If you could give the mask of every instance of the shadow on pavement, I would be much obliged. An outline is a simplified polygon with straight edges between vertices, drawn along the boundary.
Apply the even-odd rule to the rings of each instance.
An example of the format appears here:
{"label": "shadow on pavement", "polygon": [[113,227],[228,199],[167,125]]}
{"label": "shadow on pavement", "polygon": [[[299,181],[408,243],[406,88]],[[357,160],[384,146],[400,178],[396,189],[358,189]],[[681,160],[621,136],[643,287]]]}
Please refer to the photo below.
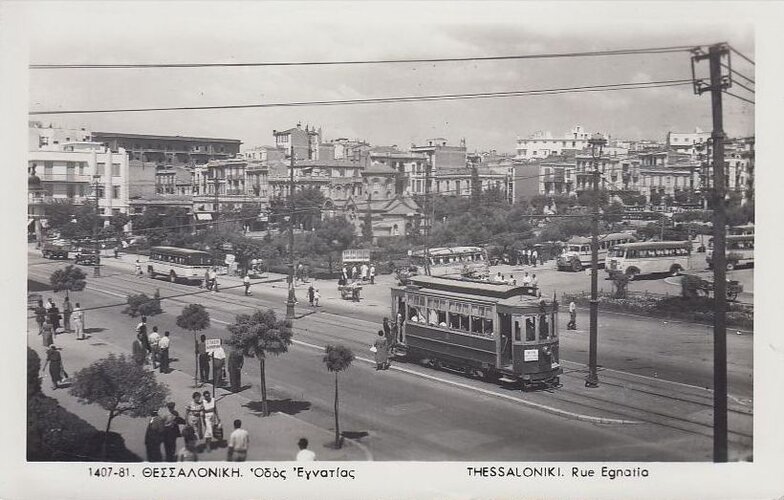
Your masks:
{"label": "shadow on pavement", "polygon": [[360,439],[368,436],[370,434],[366,431],[345,431],[340,434],[345,438],[354,440],[358,440]]}
{"label": "shadow on pavement", "polygon": [[[267,401],[269,412],[272,413],[278,412],[290,415],[295,415],[303,411],[309,410],[311,406],[311,403],[307,401],[294,401],[289,398],[285,399],[279,400],[270,399]],[[252,401],[242,406],[261,416],[262,410],[262,401]]]}

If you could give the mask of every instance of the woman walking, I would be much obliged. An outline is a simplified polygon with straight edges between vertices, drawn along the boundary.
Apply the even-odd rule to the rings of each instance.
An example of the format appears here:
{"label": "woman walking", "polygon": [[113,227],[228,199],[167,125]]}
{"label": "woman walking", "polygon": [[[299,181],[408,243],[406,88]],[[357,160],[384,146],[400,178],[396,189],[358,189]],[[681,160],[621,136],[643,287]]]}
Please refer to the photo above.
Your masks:
{"label": "woman walking", "polygon": [[48,348],[46,357],[46,361],[42,370],[45,370],[48,364],[50,376],[52,380],[53,390],[56,390],[59,386],[59,382],[62,380],[62,376],[64,372],[61,355],[56,346],[52,344]]}
{"label": "woman walking", "polygon": [[39,328],[39,334],[41,334],[43,330],[43,326],[46,321],[47,317],[47,313],[46,309],[43,304],[43,300],[38,300],[37,305],[34,310],[36,322]]}
{"label": "woman walking", "polygon": [[204,437],[206,445],[209,449],[214,449],[213,439],[215,438],[213,431],[215,426],[219,425],[219,418],[217,412],[216,401],[211,397],[211,393],[208,391],[203,391],[203,397],[202,404],[204,415]]}
{"label": "woman walking", "polygon": [[373,348],[375,349],[374,353],[375,353],[376,370],[384,370],[389,368],[388,355],[388,343],[383,330],[378,330],[378,337],[374,343]]}
{"label": "woman walking", "polygon": [[204,436],[204,407],[201,400],[201,394],[195,391],[192,395],[192,400],[186,407],[186,419],[187,425],[193,429],[198,439],[202,439]]}
{"label": "woman walking", "polygon": [[47,348],[53,344],[53,335],[54,337],[53,330],[52,326],[48,321],[43,325],[41,334],[43,339],[43,345]]}

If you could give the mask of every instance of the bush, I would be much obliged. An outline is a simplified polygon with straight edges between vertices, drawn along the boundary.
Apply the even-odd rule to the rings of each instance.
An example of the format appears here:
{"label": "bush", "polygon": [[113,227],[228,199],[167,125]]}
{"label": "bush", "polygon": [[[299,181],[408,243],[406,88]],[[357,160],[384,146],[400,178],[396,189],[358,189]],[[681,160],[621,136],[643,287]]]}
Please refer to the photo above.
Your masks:
{"label": "bush", "polygon": [[160,298],[157,291],[152,299],[143,293],[127,296],[127,307],[122,312],[131,316],[131,317],[142,316],[154,316],[163,312],[160,303]]}
{"label": "bush", "polygon": [[699,276],[693,275],[688,274],[681,277],[681,293],[682,297],[689,299],[694,298],[699,296],[699,292],[702,288],[702,280]]}
{"label": "bush", "polygon": [[41,383],[40,371],[41,367],[40,358],[36,351],[29,347],[27,349],[27,392],[28,398],[36,394],[40,393]]}

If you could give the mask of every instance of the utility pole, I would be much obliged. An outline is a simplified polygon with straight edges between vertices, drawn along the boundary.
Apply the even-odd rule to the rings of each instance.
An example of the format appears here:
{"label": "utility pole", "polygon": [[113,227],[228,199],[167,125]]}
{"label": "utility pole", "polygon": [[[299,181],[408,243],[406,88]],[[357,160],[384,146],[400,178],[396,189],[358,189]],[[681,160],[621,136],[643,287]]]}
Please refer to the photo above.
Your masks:
{"label": "utility pole", "polygon": [[433,204],[430,194],[431,190],[430,182],[432,166],[430,162],[433,160],[428,160],[425,166],[425,202],[424,213],[425,217],[424,236],[424,247],[423,251],[424,263],[424,269],[425,275],[431,276],[429,242],[429,234],[433,223],[433,219],[430,215],[429,202],[431,209]]}
{"label": "utility pole", "polygon": [[594,197],[591,224],[591,288],[590,311],[589,358],[589,370],[585,382],[585,387],[592,388],[598,387],[597,358],[598,328],[598,267],[599,225],[599,184],[600,174],[598,166],[598,161],[601,156],[606,140],[597,133],[588,141],[591,149],[593,167],[592,176]]}
{"label": "utility pole", "polygon": [[713,246],[714,312],[714,420],[713,453],[714,462],[726,462],[728,458],[727,435],[728,428],[727,413],[727,358],[726,335],[726,223],[724,155],[724,144],[722,92],[731,86],[731,79],[729,74],[722,76],[722,57],[726,55],[726,67],[731,69],[728,46],[723,43],[710,46],[707,54],[700,52],[692,56],[692,65],[693,75],[695,63],[705,59],[709,60],[710,84],[706,86],[704,80],[694,79],[694,90],[699,95],[710,90],[711,96],[713,129],[711,134],[712,144],[713,188]]}
{"label": "utility pole", "polygon": [[294,255],[293,251],[294,243],[294,234],[293,230],[294,220],[294,177],[295,155],[293,147],[292,147],[290,159],[289,205],[290,209],[289,218],[289,258],[288,266],[289,270],[288,277],[288,296],[286,304],[286,318],[290,320],[294,319],[295,315],[295,306],[296,300],[294,286]]}
{"label": "utility pole", "polygon": [[219,224],[220,207],[219,202],[219,180],[217,166],[213,172],[214,194],[214,199],[215,217],[214,226],[217,231]]}
{"label": "utility pole", "polygon": [[95,197],[95,216],[93,226],[93,232],[94,254],[95,259],[94,263],[93,272],[94,277],[100,277],[100,245],[98,235],[98,222],[100,217],[99,206],[99,186],[100,176],[95,174],[94,179],[93,186]]}

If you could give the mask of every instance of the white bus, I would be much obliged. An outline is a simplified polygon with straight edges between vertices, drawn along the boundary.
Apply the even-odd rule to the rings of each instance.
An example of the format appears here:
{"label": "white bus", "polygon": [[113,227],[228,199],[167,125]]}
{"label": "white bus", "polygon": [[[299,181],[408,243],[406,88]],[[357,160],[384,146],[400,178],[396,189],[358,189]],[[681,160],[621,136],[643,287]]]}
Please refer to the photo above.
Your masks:
{"label": "white bus", "polygon": [[[567,242],[565,250],[556,260],[557,269],[560,271],[569,270],[577,272],[590,267],[591,263],[591,237],[574,237]],[[608,249],[612,248],[618,245],[637,241],[635,237],[629,233],[621,233],[599,234],[599,242],[598,257],[599,265],[603,264],[607,255]]]}
{"label": "white bus", "polygon": [[659,242],[643,242],[622,244],[610,249],[606,258],[605,269],[608,273],[621,272],[625,274],[632,280],[640,275],[666,273],[675,276],[690,268],[691,241],[661,241]]}
{"label": "white bus", "polygon": [[[731,270],[738,266],[749,265],[753,265],[754,261],[754,234],[732,234],[727,236],[725,241],[726,269]],[[712,268],[713,244],[713,239],[711,238],[708,244],[708,248],[706,252],[706,260],[709,268]]]}
{"label": "white bus", "polygon": [[[473,246],[464,247],[454,247],[432,248],[428,251],[429,256],[430,272],[431,276],[457,276],[465,274],[478,274],[489,277],[489,264],[485,249]],[[419,274],[424,274],[425,260],[423,250],[412,252],[411,256],[412,264],[417,266]]]}
{"label": "white bus", "polygon": [[183,248],[159,246],[150,248],[150,256],[147,267],[147,272],[150,277],[161,275],[167,276],[172,283],[179,280],[190,281],[204,279],[205,274],[212,266],[212,256],[207,252]]}

